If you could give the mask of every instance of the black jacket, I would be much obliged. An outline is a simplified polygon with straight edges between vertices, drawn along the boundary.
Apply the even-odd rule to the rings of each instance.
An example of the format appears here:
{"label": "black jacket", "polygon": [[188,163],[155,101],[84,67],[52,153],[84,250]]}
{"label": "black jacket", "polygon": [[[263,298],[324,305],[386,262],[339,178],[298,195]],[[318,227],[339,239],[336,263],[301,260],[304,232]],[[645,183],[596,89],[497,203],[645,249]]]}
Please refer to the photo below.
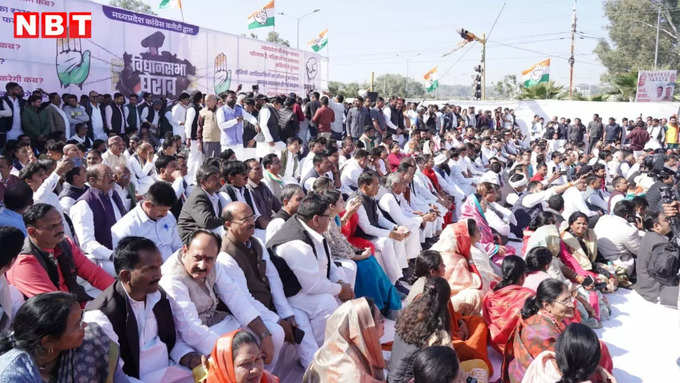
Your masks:
{"label": "black jacket", "polygon": [[220,226],[224,223],[223,219],[216,215],[212,204],[206,192],[201,187],[197,185],[184,203],[178,218],[177,227],[180,236],[184,242],[196,229],[203,229],[212,230]]}

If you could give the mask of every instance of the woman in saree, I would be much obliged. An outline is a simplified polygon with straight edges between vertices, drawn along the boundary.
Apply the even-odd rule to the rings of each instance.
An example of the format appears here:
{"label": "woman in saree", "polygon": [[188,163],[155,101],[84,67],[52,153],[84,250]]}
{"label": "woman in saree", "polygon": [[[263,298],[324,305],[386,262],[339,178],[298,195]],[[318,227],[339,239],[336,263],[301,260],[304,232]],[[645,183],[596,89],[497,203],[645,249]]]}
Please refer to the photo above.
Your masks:
{"label": "woman in saree", "polygon": [[[475,221],[471,219],[463,219],[459,222],[447,226],[439,237],[439,241],[430,248],[437,251],[441,254],[445,267],[443,278],[447,280],[451,289],[451,302],[455,311],[464,315],[481,312],[482,299],[485,292],[484,280],[471,258],[471,248],[480,238],[480,232]],[[489,288],[488,280],[485,288]]]}
{"label": "woman in saree", "polygon": [[204,383],[247,383],[251,382],[262,383],[278,383],[279,379],[268,372],[264,369],[264,363],[263,354],[255,337],[247,331],[238,329],[220,337],[215,344],[208,360],[204,362],[204,367],[207,371],[207,378]]}
{"label": "woman in saree", "polygon": [[616,379],[607,371],[598,365],[601,358],[601,347],[596,333],[587,326],[572,322],[559,337],[555,346],[555,351],[544,351],[539,354],[530,365],[522,379],[522,383],[590,383],[593,375],[600,377],[602,382],[616,383]]}
{"label": "woman in saree", "polygon": [[[527,369],[538,355],[545,351],[554,351],[556,341],[566,328],[565,320],[573,317],[575,311],[573,294],[564,283],[554,279],[546,279],[539,285],[535,296],[527,298],[521,311],[521,318],[512,336],[512,342],[504,354],[504,359],[502,375],[504,382],[521,383]],[[612,361],[606,346],[601,343],[601,356],[598,364],[611,373],[612,367]]]}
{"label": "woman in saree", "polygon": [[483,300],[483,318],[489,328],[490,334],[490,343],[498,352],[503,353],[514,329],[519,320],[519,314],[526,299],[534,295],[534,291],[526,288],[522,286],[524,282],[526,270],[526,265],[523,259],[515,255],[504,257],[502,264],[502,271],[503,277],[501,281],[494,285],[492,283],[492,290],[486,294]]}
{"label": "woman in saree", "polygon": [[345,302],[327,319],[324,343],[315,354],[314,359],[303,376],[303,383],[342,383],[346,382],[367,383],[385,382],[384,375],[385,363],[381,349],[380,340],[384,332],[384,320],[376,306],[369,300],[363,297]]}
{"label": "woman in saree", "polygon": [[356,275],[354,289],[356,297],[370,297],[381,312],[387,314],[388,310],[397,311],[401,309],[401,299],[399,294],[376,259],[372,254],[372,247],[353,247],[341,231],[340,227],[342,220],[348,221],[347,215],[356,216],[355,212],[360,204],[358,199],[351,201],[352,205],[346,211],[345,202],[341,193],[336,190],[327,190],[321,195],[330,202],[329,210],[332,221],[328,226],[325,236],[334,259],[351,260],[356,264]]}
{"label": "woman in saree", "polygon": [[461,218],[468,218],[473,219],[476,223],[480,233],[480,239],[477,246],[487,253],[487,254],[496,265],[500,266],[504,257],[510,255],[515,255],[513,247],[503,245],[501,237],[494,233],[485,216],[485,213],[489,205],[497,200],[498,196],[498,190],[494,184],[487,182],[481,182],[477,187],[477,191],[467,197],[462,207]]}
{"label": "woman in saree", "polygon": [[[426,347],[437,345],[451,347],[455,349],[461,361],[478,360],[481,371],[477,372],[483,380],[488,380],[489,375],[492,371],[492,366],[488,359],[486,347],[487,341],[487,329],[480,317],[463,317],[453,312],[449,301],[450,289],[446,280],[440,277],[427,277],[422,290],[414,299],[400,314],[395,327],[395,336],[388,368],[389,372],[389,381],[393,383],[408,382],[413,378],[413,360],[416,353]],[[437,274],[433,269],[432,274]]]}
{"label": "woman in saree", "polygon": [[82,310],[74,295],[62,292],[52,292],[37,295],[28,299],[17,312],[11,327],[13,332],[0,342],[0,380],[6,382],[40,383],[47,382],[69,383],[74,382],[128,382],[127,378],[118,366],[118,345],[112,342],[99,326],[82,322]]}
{"label": "woman in saree", "polygon": [[610,309],[605,297],[597,287],[598,283],[607,293],[616,290],[616,278],[609,278],[605,275],[598,273],[595,269],[595,261],[597,257],[597,238],[593,230],[588,228],[587,216],[580,212],[574,212],[568,219],[568,228],[561,233],[560,258],[566,267],[564,273],[572,282],[581,285],[587,280],[589,281],[578,291],[590,304],[594,310],[594,318],[599,321],[609,318]]}

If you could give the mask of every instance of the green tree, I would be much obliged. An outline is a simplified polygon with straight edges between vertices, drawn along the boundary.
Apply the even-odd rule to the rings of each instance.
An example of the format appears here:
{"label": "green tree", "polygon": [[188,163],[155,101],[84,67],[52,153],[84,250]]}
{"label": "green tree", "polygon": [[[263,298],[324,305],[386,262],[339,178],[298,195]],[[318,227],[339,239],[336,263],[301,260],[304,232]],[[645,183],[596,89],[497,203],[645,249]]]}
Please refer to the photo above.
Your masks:
{"label": "green tree", "polygon": [[680,65],[680,47],[679,43],[680,15],[676,10],[680,4],[679,0],[662,0],[652,1],[630,0],[607,0],[604,4],[605,14],[609,20],[608,33],[612,44],[604,40],[600,41],[594,51],[608,71],[602,79],[615,89],[619,88],[617,76],[639,70],[653,68],[656,36],[657,13],[660,6],[662,10],[661,15],[658,56],[658,67],[675,69]]}
{"label": "green tree", "polygon": [[520,86],[517,79],[516,75],[513,74],[504,76],[503,80],[492,84],[493,91],[495,96],[501,99],[516,99],[520,92]]}
{"label": "green tree", "polygon": [[156,15],[156,14],[149,5],[140,0],[111,0],[109,4],[112,6],[132,11],[145,14]]}
{"label": "green tree", "polygon": [[543,82],[528,88],[522,86],[518,98],[523,100],[532,99],[558,99],[562,92],[565,86],[557,85],[552,81],[547,82]]}
{"label": "green tree", "polygon": [[610,95],[616,96],[620,101],[634,101],[637,89],[638,70],[628,72],[612,74],[609,78],[608,82],[612,88],[607,93]]}
{"label": "green tree", "polygon": [[290,44],[288,40],[282,39],[278,33],[274,31],[270,31],[267,36],[266,41],[268,42],[280,44],[285,46],[290,48]]}

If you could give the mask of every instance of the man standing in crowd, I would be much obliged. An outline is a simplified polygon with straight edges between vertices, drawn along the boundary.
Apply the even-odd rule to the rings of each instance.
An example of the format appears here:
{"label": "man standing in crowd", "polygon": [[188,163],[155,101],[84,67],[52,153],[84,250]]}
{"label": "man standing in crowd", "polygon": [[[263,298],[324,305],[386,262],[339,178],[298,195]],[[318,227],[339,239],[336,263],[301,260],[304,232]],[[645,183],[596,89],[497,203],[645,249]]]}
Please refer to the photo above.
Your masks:
{"label": "man standing in crowd", "polygon": [[171,110],[170,117],[170,122],[172,126],[172,132],[174,136],[180,136],[183,142],[186,140],[185,126],[187,109],[191,100],[191,96],[188,93],[184,92],[180,94],[180,95],[177,101]]}
{"label": "man standing in crowd", "polygon": [[216,95],[210,94],[206,96],[206,106],[199,111],[197,137],[200,147],[206,159],[207,158],[217,157],[221,151],[221,132],[218,123],[217,113],[219,113],[216,105],[217,103]]}
{"label": "man standing in crowd", "polygon": [[105,106],[105,132],[108,134],[113,133],[117,135],[124,135],[127,131],[127,122],[123,108],[125,101],[125,97],[120,93],[115,93],[114,95],[113,102]]}
{"label": "man standing in crowd", "polygon": [[25,102],[21,96],[22,92],[21,86],[15,82],[8,82],[5,86],[6,93],[0,100],[0,145],[4,146],[7,139],[17,139],[22,133],[21,125],[22,127],[21,113]]}

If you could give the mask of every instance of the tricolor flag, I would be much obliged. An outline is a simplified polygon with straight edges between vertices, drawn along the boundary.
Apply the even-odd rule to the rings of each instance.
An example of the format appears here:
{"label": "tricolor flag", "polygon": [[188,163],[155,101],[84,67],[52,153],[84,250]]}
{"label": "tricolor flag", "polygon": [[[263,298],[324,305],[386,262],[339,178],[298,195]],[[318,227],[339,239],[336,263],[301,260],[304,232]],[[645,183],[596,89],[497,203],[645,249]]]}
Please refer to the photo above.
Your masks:
{"label": "tricolor flag", "polygon": [[328,41],[327,32],[328,34],[328,30],[327,28],[320,33],[319,33],[318,37],[308,42],[308,43],[315,52],[317,52],[322,49],[327,45]]}
{"label": "tricolor flag", "polygon": [[252,13],[248,18],[248,29],[253,29],[262,27],[275,26],[275,4],[274,0],[273,0],[268,3],[262,8]]}
{"label": "tricolor flag", "polygon": [[181,0],[161,0],[161,1],[158,8],[163,9],[171,7],[176,7],[180,9],[182,9],[182,5]]}
{"label": "tricolor flag", "polygon": [[434,76],[437,71],[437,66],[435,66],[435,67],[428,71],[424,76],[424,78],[426,82],[426,88],[427,92],[432,92],[438,88],[438,80],[434,78]]}
{"label": "tricolor flag", "polygon": [[528,88],[537,84],[544,82],[548,82],[549,80],[550,58],[549,58],[538,63],[523,71],[521,81],[524,87]]}

